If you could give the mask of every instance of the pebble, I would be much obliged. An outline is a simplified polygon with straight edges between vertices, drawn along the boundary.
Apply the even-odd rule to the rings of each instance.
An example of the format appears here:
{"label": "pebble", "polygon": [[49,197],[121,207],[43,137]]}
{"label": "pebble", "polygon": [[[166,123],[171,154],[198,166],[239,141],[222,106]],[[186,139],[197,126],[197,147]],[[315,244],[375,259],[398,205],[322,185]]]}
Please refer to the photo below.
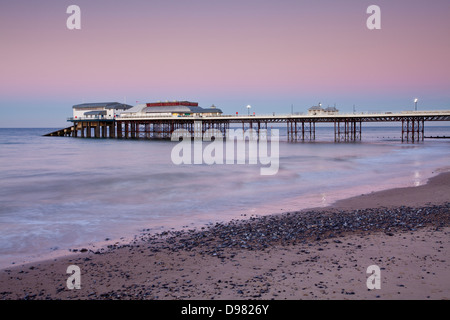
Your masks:
{"label": "pebble", "polygon": [[[199,231],[168,231],[155,235],[146,235],[152,251],[157,252],[161,249],[168,249],[172,251],[185,250],[190,251],[200,247],[203,253],[220,258],[225,258],[221,253],[224,248],[234,248],[242,250],[263,250],[273,245],[287,245],[306,240],[320,242],[334,237],[357,232],[364,233],[380,231],[391,237],[397,232],[404,231],[410,231],[430,225],[437,227],[448,225],[450,221],[450,202],[445,204],[419,208],[401,207],[389,209],[361,209],[350,211],[341,210],[292,212],[278,215],[252,217],[245,220],[233,220],[227,223],[217,223],[209,225]],[[334,243],[341,244],[341,240],[335,239]]]}

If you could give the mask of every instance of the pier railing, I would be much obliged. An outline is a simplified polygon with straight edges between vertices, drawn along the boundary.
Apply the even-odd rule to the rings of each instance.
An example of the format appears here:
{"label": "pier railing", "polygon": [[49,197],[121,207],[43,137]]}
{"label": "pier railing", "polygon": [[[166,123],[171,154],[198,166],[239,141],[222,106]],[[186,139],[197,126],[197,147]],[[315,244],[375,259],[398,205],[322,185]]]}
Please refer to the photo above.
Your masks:
{"label": "pier railing", "polygon": [[75,121],[112,121],[116,119],[115,117],[96,116],[92,116],[90,117],[68,117],[67,120],[72,122]]}

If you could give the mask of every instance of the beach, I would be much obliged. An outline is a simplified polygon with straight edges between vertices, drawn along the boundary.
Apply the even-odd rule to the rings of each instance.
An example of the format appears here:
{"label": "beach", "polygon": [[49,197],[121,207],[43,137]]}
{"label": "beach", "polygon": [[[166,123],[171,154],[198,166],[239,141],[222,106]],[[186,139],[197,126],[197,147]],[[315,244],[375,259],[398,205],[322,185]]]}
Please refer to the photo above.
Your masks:
{"label": "beach", "polygon": [[[192,300],[303,299],[450,299],[449,249],[450,233],[450,172],[444,172],[432,178],[425,185],[380,191],[339,201],[328,207],[254,217],[209,225],[200,228],[142,234],[128,244],[115,244],[96,250],[81,248],[64,257],[6,268],[0,271],[0,299],[101,299]],[[68,276],[67,267],[71,265],[79,266],[81,275],[81,289],[68,289],[66,283]],[[380,289],[369,289],[367,267],[377,265],[380,270]]]}

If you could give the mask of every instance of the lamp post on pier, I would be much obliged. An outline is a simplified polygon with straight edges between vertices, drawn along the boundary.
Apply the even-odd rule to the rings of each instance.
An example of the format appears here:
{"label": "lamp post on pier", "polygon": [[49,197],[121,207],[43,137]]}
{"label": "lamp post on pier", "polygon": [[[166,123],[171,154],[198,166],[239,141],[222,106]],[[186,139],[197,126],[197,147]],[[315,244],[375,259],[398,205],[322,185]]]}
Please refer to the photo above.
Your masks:
{"label": "lamp post on pier", "polygon": [[417,111],[417,106],[418,98],[415,98],[414,102],[415,104],[415,111]]}

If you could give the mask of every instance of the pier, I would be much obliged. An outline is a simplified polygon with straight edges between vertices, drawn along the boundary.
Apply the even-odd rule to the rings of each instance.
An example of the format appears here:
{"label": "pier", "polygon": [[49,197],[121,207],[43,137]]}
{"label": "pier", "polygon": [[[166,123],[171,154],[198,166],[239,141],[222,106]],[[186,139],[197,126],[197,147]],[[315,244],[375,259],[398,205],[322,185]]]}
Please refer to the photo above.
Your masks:
{"label": "pier", "polygon": [[130,112],[120,114],[108,119],[103,115],[84,117],[73,117],[67,119],[73,126],[47,134],[49,136],[63,136],[87,138],[151,139],[170,139],[173,132],[178,129],[184,129],[193,134],[200,131],[204,133],[209,129],[218,129],[226,138],[226,132],[230,125],[241,127],[244,131],[251,128],[258,132],[262,129],[267,129],[275,124],[279,126],[286,126],[287,132],[287,140],[292,142],[311,141],[316,140],[316,127],[322,123],[334,124],[334,142],[344,142],[361,141],[363,134],[363,123],[373,123],[396,122],[401,124],[401,142],[413,142],[424,141],[425,137],[424,130],[426,122],[450,121],[450,110],[442,111],[408,111],[397,113],[348,114],[304,115],[231,115],[216,114],[207,116],[203,115],[156,115],[151,113],[143,115],[137,115]]}

